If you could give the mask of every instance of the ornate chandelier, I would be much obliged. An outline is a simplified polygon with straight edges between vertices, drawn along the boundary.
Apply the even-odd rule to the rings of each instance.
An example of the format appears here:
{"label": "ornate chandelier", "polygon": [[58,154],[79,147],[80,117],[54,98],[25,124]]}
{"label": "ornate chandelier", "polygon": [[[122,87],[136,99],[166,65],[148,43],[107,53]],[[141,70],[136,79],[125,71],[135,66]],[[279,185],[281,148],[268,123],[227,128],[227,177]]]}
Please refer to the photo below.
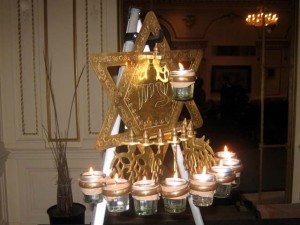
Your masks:
{"label": "ornate chandelier", "polygon": [[275,25],[277,24],[278,18],[277,14],[275,13],[270,12],[266,13],[261,9],[256,13],[250,14],[247,15],[246,19],[246,23],[249,25],[259,27],[265,25],[263,26]]}

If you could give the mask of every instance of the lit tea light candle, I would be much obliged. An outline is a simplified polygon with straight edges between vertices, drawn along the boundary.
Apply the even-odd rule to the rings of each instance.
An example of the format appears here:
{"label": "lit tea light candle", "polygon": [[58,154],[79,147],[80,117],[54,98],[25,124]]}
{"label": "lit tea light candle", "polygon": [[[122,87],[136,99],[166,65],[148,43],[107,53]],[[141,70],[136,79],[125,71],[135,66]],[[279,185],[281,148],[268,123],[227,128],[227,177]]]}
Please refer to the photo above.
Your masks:
{"label": "lit tea light candle", "polygon": [[169,81],[172,87],[173,93],[175,100],[186,101],[184,100],[189,100],[193,98],[194,86],[194,85],[196,78],[195,73],[192,69],[186,70],[185,70],[183,66],[180,62],[179,65],[179,70],[172,71],[170,72]]}
{"label": "lit tea light candle", "polygon": [[208,206],[212,204],[213,202],[213,197],[217,186],[216,185],[216,179],[214,175],[212,174],[207,174],[206,171],[206,166],[204,166],[201,174],[194,174],[190,180],[190,192],[192,195],[194,204],[197,206]]}
{"label": "lit tea light candle", "polygon": [[160,186],[153,180],[147,180],[145,176],[142,180],[138,181],[133,184],[132,189],[132,196],[134,200],[134,205],[136,214],[139,215],[151,215],[157,212],[157,202],[159,198],[160,188]]}
{"label": "lit tea light candle", "polygon": [[229,151],[227,146],[225,144],[224,149],[225,150],[216,153],[216,156],[221,159],[226,159],[235,157],[236,154],[233,152]]}
{"label": "lit tea light candle", "polygon": [[129,209],[129,200],[130,184],[127,179],[123,179],[118,177],[118,174],[115,174],[114,178],[106,180],[106,184],[103,189],[103,194],[105,197],[107,201],[107,208],[109,212],[123,212]]}
{"label": "lit tea light candle", "polygon": [[235,179],[235,174],[233,170],[232,170],[230,166],[225,166],[223,163],[223,159],[221,159],[219,165],[214,166],[213,165],[211,169],[213,174],[216,176],[217,183],[217,187],[215,195],[215,197],[222,198],[228,197],[231,191],[232,183]]}
{"label": "lit tea light candle", "polygon": [[91,166],[89,170],[90,171],[86,172],[85,172],[80,175],[79,184],[84,195],[84,198],[85,202],[90,203],[97,203],[102,201],[102,192],[105,181],[105,174],[101,171],[94,171]]}
{"label": "lit tea light candle", "polygon": [[176,171],[173,178],[166,178],[164,183],[161,184],[162,194],[162,195],[164,199],[164,204],[166,212],[171,213],[180,213],[186,210],[186,199],[189,193],[188,182],[182,178],[178,178],[178,174]]}
{"label": "lit tea light candle", "polygon": [[225,159],[224,158],[223,163],[225,166],[229,166],[234,172],[236,177],[232,184],[232,188],[237,188],[240,184],[240,179],[241,173],[243,169],[243,165],[242,165],[240,160],[236,158],[228,158],[230,159]]}

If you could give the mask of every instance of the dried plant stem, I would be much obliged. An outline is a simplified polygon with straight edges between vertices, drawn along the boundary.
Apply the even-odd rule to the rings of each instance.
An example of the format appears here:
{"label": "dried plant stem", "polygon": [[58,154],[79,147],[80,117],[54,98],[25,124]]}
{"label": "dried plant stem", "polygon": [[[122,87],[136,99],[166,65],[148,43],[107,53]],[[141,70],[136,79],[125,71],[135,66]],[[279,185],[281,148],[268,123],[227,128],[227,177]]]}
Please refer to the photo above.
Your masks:
{"label": "dried plant stem", "polygon": [[54,138],[51,142],[49,139],[50,135],[47,129],[43,126],[44,132],[49,142],[49,146],[51,150],[54,159],[57,172],[57,207],[61,214],[66,215],[70,215],[73,203],[72,188],[71,184],[72,180],[70,176],[67,158],[67,150],[68,138],[71,120],[72,112],[73,107],[76,102],[77,93],[77,89],[85,68],[83,68],[75,84],[75,89],[73,94],[72,99],[71,105],[68,114],[68,119],[67,128],[64,134],[62,134],[60,129],[57,111],[57,107],[53,90],[52,81],[51,66],[51,62],[44,56],[45,61],[46,79],[52,105],[53,105],[54,119],[55,127]]}

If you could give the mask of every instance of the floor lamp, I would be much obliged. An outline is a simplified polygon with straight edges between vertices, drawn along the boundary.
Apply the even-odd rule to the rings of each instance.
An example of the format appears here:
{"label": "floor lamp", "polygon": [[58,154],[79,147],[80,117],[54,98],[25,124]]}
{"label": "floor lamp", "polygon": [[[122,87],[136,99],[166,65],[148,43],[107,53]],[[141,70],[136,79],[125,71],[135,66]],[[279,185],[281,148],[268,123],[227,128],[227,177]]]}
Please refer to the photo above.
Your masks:
{"label": "floor lamp", "polygon": [[262,42],[261,47],[261,62],[260,66],[261,76],[261,87],[260,104],[261,108],[260,113],[260,136],[259,153],[260,151],[259,160],[259,179],[258,200],[260,204],[261,202],[262,187],[263,175],[262,171],[263,163],[264,140],[264,107],[265,85],[265,57],[266,33],[266,29],[268,26],[272,26],[276,25],[278,21],[278,17],[277,14],[270,12],[266,13],[264,7],[260,7],[256,13],[248,14],[246,18],[246,23],[249,25],[256,27],[260,27],[261,29],[261,38]]}

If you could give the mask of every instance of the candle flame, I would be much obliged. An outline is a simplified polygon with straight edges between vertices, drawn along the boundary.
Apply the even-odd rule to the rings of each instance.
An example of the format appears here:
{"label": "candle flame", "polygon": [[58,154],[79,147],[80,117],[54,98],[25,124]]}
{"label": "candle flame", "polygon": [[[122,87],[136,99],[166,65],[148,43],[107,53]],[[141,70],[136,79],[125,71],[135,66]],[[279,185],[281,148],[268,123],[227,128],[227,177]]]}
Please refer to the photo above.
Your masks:
{"label": "candle flame", "polygon": [[227,153],[228,152],[228,148],[225,144],[224,148],[224,152]]}
{"label": "candle flame", "polygon": [[231,156],[230,151],[229,151],[227,146],[225,144],[224,149],[224,158],[227,159],[231,158]]}
{"label": "candle flame", "polygon": [[204,166],[202,172],[202,174],[206,174],[206,169],[207,171],[206,166]]}
{"label": "candle flame", "polygon": [[184,70],[184,66],[180,63],[178,63],[179,69],[180,70]]}
{"label": "candle flame", "polygon": [[143,181],[147,180],[146,176],[143,176],[143,180],[142,178]]}
{"label": "candle flame", "polygon": [[89,171],[90,175],[93,175],[94,171],[92,167],[90,167]]}
{"label": "candle flame", "polygon": [[173,177],[175,178],[178,178],[178,172],[176,170]]}
{"label": "candle flame", "polygon": [[223,166],[223,160],[221,159],[219,163],[219,166]]}
{"label": "candle flame", "polygon": [[117,180],[119,177],[117,173],[114,175],[114,179]]}

